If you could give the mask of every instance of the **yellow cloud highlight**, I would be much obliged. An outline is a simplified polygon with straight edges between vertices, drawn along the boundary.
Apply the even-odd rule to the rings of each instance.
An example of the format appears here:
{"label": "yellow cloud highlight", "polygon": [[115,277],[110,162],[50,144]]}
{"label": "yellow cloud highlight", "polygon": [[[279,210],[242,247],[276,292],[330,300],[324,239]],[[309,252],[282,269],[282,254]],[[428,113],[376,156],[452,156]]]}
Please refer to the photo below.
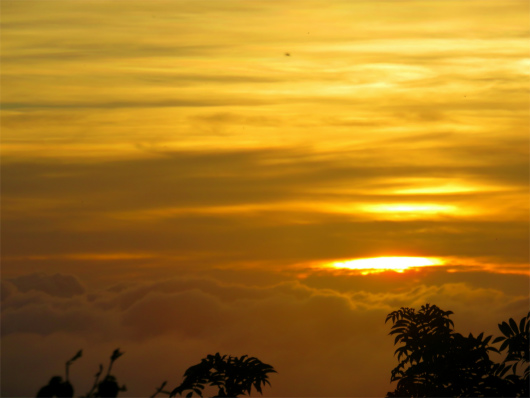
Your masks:
{"label": "yellow cloud highlight", "polygon": [[328,268],[359,270],[362,275],[366,275],[372,273],[376,273],[390,270],[401,273],[407,269],[419,267],[440,265],[444,263],[438,258],[417,257],[397,256],[391,257],[383,257],[365,258],[350,260],[334,262],[327,265]]}
{"label": "yellow cloud highlight", "polygon": [[403,219],[433,217],[444,215],[465,215],[466,211],[454,205],[428,204],[414,203],[395,203],[391,204],[371,204],[361,206],[361,210],[368,213],[372,213],[384,218],[392,218]]}
{"label": "yellow cloud highlight", "polygon": [[429,213],[452,212],[456,210],[455,206],[448,205],[426,204],[382,204],[380,205],[373,205],[367,206],[367,209],[372,211],[379,212],[402,212]]}
{"label": "yellow cloud highlight", "polygon": [[446,194],[463,193],[476,192],[480,190],[485,190],[489,188],[482,188],[474,186],[447,185],[442,185],[440,186],[430,186],[409,188],[405,189],[400,189],[393,192],[396,194],[401,194],[405,195],[416,194]]}
{"label": "yellow cloud highlight", "polygon": [[509,186],[496,185],[480,183],[476,181],[457,178],[397,178],[388,181],[396,184],[396,188],[392,189],[386,189],[386,193],[390,192],[397,195],[440,195],[463,194],[481,192],[487,193],[494,192],[500,192],[510,190]]}

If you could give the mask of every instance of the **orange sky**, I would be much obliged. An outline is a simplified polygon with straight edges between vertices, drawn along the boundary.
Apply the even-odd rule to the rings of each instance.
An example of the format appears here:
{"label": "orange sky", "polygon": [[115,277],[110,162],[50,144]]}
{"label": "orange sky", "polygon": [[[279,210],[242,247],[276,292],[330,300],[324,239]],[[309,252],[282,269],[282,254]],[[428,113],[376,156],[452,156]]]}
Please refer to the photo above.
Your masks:
{"label": "orange sky", "polygon": [[[10,396],[31,395],[82,346],[96,363],[117,345],[127,352],[119,365],[130,396],[148,394],[164,379],[174,377],[207,353],[253,354],[279,370],[265,396],[381,396],[393,388],[388,382],[394,363],[392,341],[384,324],[385,314],[402,306],[418,306],[428,301],[455,312],[456,329],[496,332],[497,321],[526,314],[529,307],[529,124],[528,69],[529,7],[527,1],[281,1],[23,1],[1,0],[2,143],[2,354],[3,391]],[[333,264],[359,264],[349,260],[401,256],[430,258],[435,265],[402,272],[377,272],[336,268]],[[21,381],[28,361],[32,361],[36,377],[30,384]],[[78,379],[92,372],[90,358],[79,365]],[[154,365],[140,376],[134,370],[147,361]],[[350,365],[352,356],[365,365]]]}

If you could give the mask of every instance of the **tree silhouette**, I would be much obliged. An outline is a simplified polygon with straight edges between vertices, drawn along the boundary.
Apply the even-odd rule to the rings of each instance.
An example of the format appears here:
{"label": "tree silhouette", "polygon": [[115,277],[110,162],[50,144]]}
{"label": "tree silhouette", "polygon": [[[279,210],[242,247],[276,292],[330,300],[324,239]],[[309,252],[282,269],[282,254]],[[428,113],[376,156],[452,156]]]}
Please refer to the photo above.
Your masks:
{"label": "tree silhouette", "polygon": [[[236,357],[217,354],[209,355],[199,363],[188,368],[184,374],[184,381],[169,393],[171,398],[178,394],[180,395],[187,391],[186,397],[191,397],[194,393],[201,397],[205,386],[208,385],[218,388],[217,397],[236,397],[246,394],[250,395],[253,386],[260,393],[262,393],[262,387],[266,384],[270,385],[268,378],[268,373],[276,373],[273,367],[260,361],[259,359],[245,355],[241,357]],[[159,392],[163,392],[164,383],[153,396],[153,397]]]}
{"label": "tree silhouette", "polygon": [[[442,310],[434,305],[425,304],[419,311],[409,308],[402,308],[389,314],[385,322],[392,320],[393,325],[390,334],[395,336],[394,345],[401,344],[395,351],[399,363],[391,372],[391,382],[398,381],[395,391],[387,393],[387,397],[421,397],[502,396],[528,396],[528,361],[529,349],[528,329],[530,322],[530,313],[520,321],[519,325],[512,319],[498,326],[504,336],[499,337],[492,342],[503,342],[499,350],[489,344],[493,336],[484,337],[483,333],[475,337],[471,334],[466,337],[453,331],[454,323],[449,317],[454,312]],[[490,351],[500,353],[508,348],[508,352],[502,363],[494,363],[489,356]],[[521,371],[517,372],[518,368],[527,367]]]}
{"label": "tree silhouette", "polygon": [[[162,393],[172,396],[190,390],[185,397],[191,397],[194,393],[201,397],[206,384],[218,388],[217,397],[235,397],[246,394],[250,394],[253,386],[260,393],[262,393],[262,387],[266,384],[270,385],[268,378],[268,373],[276,373],[273,367],[260,361],[259,359],[245,355],[241,357],[222,356],[218,353],[214,355],[209,355],[198,364],[187,369],[184,375],[185,378],[181,385],[171,391],[164,391],[165,381],[151,397],[154,398],[157,394]],[[125,385],[120,387],[115,377],[110,373],[114,363],[123,353],[118,348],[112,352],[106,374],[100,382],[100,378],[103,373],[104,367],[100,363],[92,388],[83,398],[92,398],[101,397],[116,398],[120,391],[126,391]],[[81,349],[74,357],[65,363],[65,380],[60,376],[53,376],[47,385],[42,387],[37,394],[37,398],[73,398],[74,390],[68,378],[70,365],[83,355]]]}
{"label": "tree silhouette", "polygon": [[[492,340],[493,336],[486,336],[482,333],[475,337],[471,333],[466,337],[454,331],[454,324],[450,317],[453,311],[444,311],[435,305],[425,304],[419,310],[403,307],[387,315],[385,322],[392,321],[390,335],[395,335],[394,345],[399,345],[395,351],[399,364],[391,371],[391,382],[397,382],[396,390],[387,393],[387,397],[529,397],[530,347],[529,342],[530,312],[518,322],[511,318],[497,325],[502,335]],[[184,374],[184,379],[179,386],[170,391],[165,391],[166,381],[158,388],[151,398],[161,393],[174,397],[185,393],[187,398],[197,395],[201,398],[206,386],[217,388],[216,397],[235,397],[251,394],[253,388],[261,394],[263,385],[269,384],[269,373],[276,373],[273,367],[247,355],[238,357],[216,354],[205,357],[199,363],[188,368]],[[113,364],[123,353],[117,349],[112,353],[106,374],[102,381],[103,365],[99,366],[93,386],[83,398],[108,397],[116,398],[120,391],[126,391],[125,386],[120,387],[111,372]],[[83,355],[81,351],[65,363],[65,380],[60,376],[53,376],[48,384],[38,391],[37,397],[73,397],[75,391],[69,380],[69,366]],[[490,357],[491,351],[505,356],[501,362],[494,362]],[[500,344],[499,349],[493,344]]]}
{"label": "tree silhouette", "polygon": [[[102,397],[115,398],[120,391],[126,391],[125,385],[120,388],[115,377],[110,374],[114,361],[124,354],[118,349],[114,350],[110,358],[110,362],[105,376],[102,381],[98,381],[103,371],[103,365],[100,363],[99,370],[95,376],[95,380],[91,390],[83,398]],[[53,376],[47,385],[42,387],[37,394],[37,398],[50,398],[54,397],[63,398],[72,398],[74,395],[74,389],[69,380],[69,367],[73,362],[82,356],[82,349],[74,357],[66,362],[65,367],[65,381],[63,381],[61,376]]]}

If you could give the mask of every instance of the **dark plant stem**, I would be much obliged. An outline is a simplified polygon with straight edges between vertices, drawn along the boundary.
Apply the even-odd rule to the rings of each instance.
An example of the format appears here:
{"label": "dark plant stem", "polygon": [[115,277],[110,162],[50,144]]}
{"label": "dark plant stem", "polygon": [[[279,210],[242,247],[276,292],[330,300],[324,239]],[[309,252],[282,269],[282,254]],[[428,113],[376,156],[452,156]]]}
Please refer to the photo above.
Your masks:
{"label": "dark plant stem", "polygon": [[100,369],[96,374],[94,383],[91,389],[87,394],[86,397],[91,397],[93,393],[96,389],[98,385],[99,378],[101,374],[103,369],[103,365],[100,364]]}
{"label": "dark plant stem", "polygon": [[161,393],[169,395],[172,394],[168,391],[163,390],[167,382],[168,381],[164,381],[161,385],[161,386],[157,388],[155,392],[150,398],[154,398],[160,393]]}
{"label": "dark plant stem", "polygon": [[106,376],[109,376],[110,374],[111,369],[114,361],[115,360],[111,358],[108,369]]}

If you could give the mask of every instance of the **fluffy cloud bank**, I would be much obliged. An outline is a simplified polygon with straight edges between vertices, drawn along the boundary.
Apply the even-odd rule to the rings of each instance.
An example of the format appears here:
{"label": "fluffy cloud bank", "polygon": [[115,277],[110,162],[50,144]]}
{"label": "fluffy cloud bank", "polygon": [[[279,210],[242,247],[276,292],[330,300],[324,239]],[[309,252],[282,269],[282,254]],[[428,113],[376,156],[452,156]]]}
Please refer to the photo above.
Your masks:
{"label": "fluffy cloud bank", "polygon": [[[264,392],[269,396],[380,396],[390,389],[389,376],[394,365],[392,339],[387,336],[389,327],[383,323],[387,313],[401,306],[418,306],[428,301],[454,311],[457,331],[465,332],[481,330],[494,334],[496,323],[510,316],[518,317],[528,308],[523,291],[511,293],[499,288],[481,288],[465,282],[433,284],[423,277],[424,283],[388,283],[392,275],[373,276],[371,280],[360,276],[314,275],[304,280],[293,280],[261,286],[229,283],[208,278],[184,277],[141,283],[120,283],[101,290],[85,289],[74,276],[66,275],[41,275],[30,275],[5,282],[11,291],[2,302],[3,377],[2,396],[30,396],[54,374],[61,374],[64,362],[82,347],[86,355],[71,368],[72,379],[79,395],[87,390],[99,362],[105,363],[113,348],[120,347],[127,354],[116,363],[115,374],[130,389],[124,396],[148,396],[163,379],[173,386],[180,382],[183,371],[209,353],[219,352],[234,355],[249,354],[273,365],[279,373],[271,378],[272,386]],[[38,290],[35,286],[52,286],[56,280],[71,284],[64,291],[82,293],[69,296],[49,288]],[[491,307],[491,314],[485,318],[478,309],[486,303]],[[366,281],[369,291],[360,286],[362,280]],[[346,280],[350,288],[344,286]]]}

